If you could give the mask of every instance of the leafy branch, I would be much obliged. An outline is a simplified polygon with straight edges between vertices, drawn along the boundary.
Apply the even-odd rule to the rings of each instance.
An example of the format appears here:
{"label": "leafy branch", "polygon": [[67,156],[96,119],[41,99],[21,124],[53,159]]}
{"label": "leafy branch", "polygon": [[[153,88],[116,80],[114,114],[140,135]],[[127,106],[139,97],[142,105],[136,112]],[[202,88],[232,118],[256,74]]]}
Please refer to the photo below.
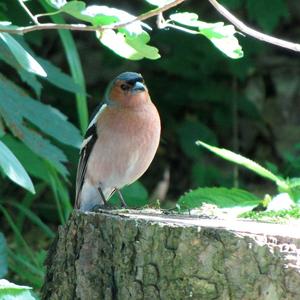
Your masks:
{"label": "leafy branch", "polygon": [[[134,23],[143,21],[160,14],[180,4],[187,0],[176,0],[159,7],[148,12],[142,14],[127,21],[118,22],[110,25],[91,26],[83,24],[66,24],[44,23],[39,23],[36,17],[31,13],[22,0],[19,1],[25,10],[36,25],[21,27],[11,26],[11,28],[0,27],[0,32],[4,32],[12,34],[18,34],[22,35],[33,31],[44,30],[62,30],[85,31],[90,31],[95,32],[107,30],[111,29],[112,30],[118,29]],[[43,15],[36,15],[39,17],[45,16]]]}
{"label": "leafy branch", "polygon": [[[155,16],[161,17],[162,13],[186,1],[187,0],[176,0],[171,2],[167,1],[153,1],[156,3],[167,3],[157,8],[142,14],[136,17],[132,16],[131,20],[121,21],[106,25],[91,25],[93,26],[82,24],[66,24],[44,23],[39,23],[37,18],[58,13],[61,11],[44,14],[34,16],[26,6],[22,0],[18,0],[20,4],[24,9],[36,25],[22,27],[12,26],[0,26],[0,32],[4,32],[12,34],[20,34],[22,35],[33,31],[44,30],[62,30],[83,31],[102,32],[106,30],[115,30],[130,25],[134,23],[143,21]],[[246,25],[236,17],[216,0],[207,0],[213,5],[216,10],[234,25],[242,32],[250,36],[268,43],[292,50],[300,53],[300,44],[287,41],[263,33],[253,29]],[[168,27],[172,27],[176,29],[176,25],[169,24]],[[185,29],[186,32],[189,32],[189,29]],[[168,26],[160,26],[162,28]]]}

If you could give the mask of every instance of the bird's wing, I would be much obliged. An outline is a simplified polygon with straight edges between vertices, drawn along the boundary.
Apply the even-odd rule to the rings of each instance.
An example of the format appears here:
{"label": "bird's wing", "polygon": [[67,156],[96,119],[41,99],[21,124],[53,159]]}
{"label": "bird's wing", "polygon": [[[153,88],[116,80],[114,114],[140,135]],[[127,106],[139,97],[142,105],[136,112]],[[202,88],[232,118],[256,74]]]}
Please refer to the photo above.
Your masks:
{"label": "bird's wing", "polygon": [[84,139],[81,146],[80,152],[80,156],[77,170],[76,183],[76,190],[75,207],[80,209],[79,197],[85,178],[88,160],[89,158],[95,143],[98,138],[97,133],[97,121],[100,115],[103,111],[107,105],[102,102],[96,109],[92,115],[91,121],[85,134]]}

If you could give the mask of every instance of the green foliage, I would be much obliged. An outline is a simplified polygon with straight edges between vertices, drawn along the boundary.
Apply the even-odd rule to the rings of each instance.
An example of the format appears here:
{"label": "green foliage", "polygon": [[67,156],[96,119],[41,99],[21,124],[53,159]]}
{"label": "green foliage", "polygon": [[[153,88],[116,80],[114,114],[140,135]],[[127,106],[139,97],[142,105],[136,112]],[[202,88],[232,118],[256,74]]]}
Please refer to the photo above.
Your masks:
{"label": "green foliage", "polygon": [[7,254],[7,246],[5,238],[2,232],[0,232],[0,279],[4,277],[7,273],[8,269]]}
{"label": "green foliage", "polygon": [[[156,48],[148,45],[150,38],[149,34],[143,30],[141,22],[138,21],[115,30],[111,29],[99,32],[96,35],[100,42],[122,57],[133,60],[139,60],[144,58],[153,59],[158,59],[160,56]],[[95,26],[109,25],[117,22],[124,23],[134,19],[134,16],[122,10],[105,6],[94,5],[88,6],[82,1],[59,2],[55,1],[47,1],[52,7],[58,9],[57,13],[62,12],[66,13],[82,21],[88,22]]]}
{"label": "green foliage", "polygon": [[6,33],[0,33],[0,37],[4,43],[5,43],[20,65],[26,70],[31,73],[33,73],[40,76],[46,77],[48,75],[45,71],[41,66],[24,48],[10,35]]}
{"label": "green foliage", "polygon": [[[194,13],[185,12],[183,13],[178,13],[170,15],[170,20],[174,21],[182,25],[190,27],[197,27],[199,32],[195,31],[191,32],[196,34],[198,33],[203,35],[209,39],[216,47],[229,57],[233,59],[237,59],[243,57],[243,53],[242,48],[239,44],[237,39],[233,34],[237,33],[233,25],[226,25],[225,27],[223,22],[213,23],[208,23],[198,20],[198,15]],[[179,27],[177,28],[180,29],[185,30],[185,28]]]}
{"label": "green foliage", "polygon": [[268,179],[275,182],[278,188],[278,192],[287,192],[291,198],[296,202],[300,202],[300,178],[283,179],[255,162],[245,157],[235,153],[226,149],[222,149],[217,147],[211,146],[201,141],[197,141],[196,144],[201,146],[205,148],[224,159],[232,162],[242,166],[254,172],[260,176]]}
{"label": "green foliage", "polygon": [[259,175],[268,179],[275,182],[279,187],[286,188],[286,184],[285,183],[282,179],[271,172],[257,163],[247,158],[226,149],[222,149],[217,147],[211,146],[201,141],[197,141],[196,144],[205,148],[209,150],[222,158],[240,165],[258,174]]}
{"label": "green foliage", "polygon": [[300,206],[296,206],[291,209],[287,210],[271,211],[263,211],[259,212],[251,211],[242,213],[239,217],[244,218],[249,218],[255,220],[266,221],[271,222],[269,221],[278,222],[285,222],[291,219],[300,219]]}
{"label": "green foliage", "polygon": [[25,170],[21,164],[11,151],[7,148],[5,144],[3,144],[0,140],[0,165],[4,174],[5,174],[13,181],[19,185],[33,193],[35,193],[34,187],[32,182],[30,178]]}
{"label": "green foliage", "polygon": [[243,207],[248,206],[256,206],[259,202],[259,198],[252,194],[244,190],[235,188],[229,189],[221,187],[213,187],[209,188],[207,187],[205,188],[199,188],[195,190],[191,191],[180,197],[177,203],[177,207],[181,210],[190,209],[200,207],[203,203],[213,204],[221,208]]}
{"label": "green foliage", "polygon": [[36,298],[32,295],[30,291],[33,288],[26,286],[22,286],[14,284],[4,279],[0,279],[0,299],[3,300],[36,300]]}

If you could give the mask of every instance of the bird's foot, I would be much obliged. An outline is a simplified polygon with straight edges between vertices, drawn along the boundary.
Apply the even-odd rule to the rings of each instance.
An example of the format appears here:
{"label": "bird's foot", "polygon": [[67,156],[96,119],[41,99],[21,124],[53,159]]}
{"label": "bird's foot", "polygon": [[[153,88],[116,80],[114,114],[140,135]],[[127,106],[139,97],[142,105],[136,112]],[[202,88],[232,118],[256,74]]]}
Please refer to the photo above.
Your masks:
{"label": "bird's foot", "polygon": [[100,210],[112,210],[116,208],[110,204],[107,203],[107,202],[104,204],[98,204],[92,207],[91,211],[94,212],[98,212]]}

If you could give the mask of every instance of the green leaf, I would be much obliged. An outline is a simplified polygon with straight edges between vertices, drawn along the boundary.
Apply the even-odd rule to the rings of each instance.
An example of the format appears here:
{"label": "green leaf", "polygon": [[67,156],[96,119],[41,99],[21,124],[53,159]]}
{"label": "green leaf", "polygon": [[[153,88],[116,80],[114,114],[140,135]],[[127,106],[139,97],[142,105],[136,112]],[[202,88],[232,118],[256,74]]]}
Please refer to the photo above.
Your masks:
{"label": "green leaf", "polygon": [[35,193],[34,187],[32,182],[29,176],[21,164],[18,160],[5,144],[0,141],[0,166],[3,171],[11,180],[19,185],[24,188],[33,193]]}
{"label": "green leaf", "polygon": [[12,23],[8,21],[0,21],[0,29],[16,29],[19,27],[15,25],[11,25]]}
{"label": "green leaf", "polygon": [[0,279],[0,299],[3,300],[36,300],[36,297],[35,299],[29,291],[33,288],[26,286],[22,286],[14,284],[4,279]]}
{"label": "green leaf", "polygon": [[201,146],[209,150],[219,156],[227,160],[235,163],[239,165],[243,166],[248,169],[263,177],[275,182],[278,186],[283,187],[287,187],[286,183],[279,177],[257,163],[241,155],[235,153],[226,149],[211,146],[201,141],[197,141],[195,145]]}
{"label": "green leaf", "polygon": [[29,174],[50,184],[51,182],[50,177],[50,173],[47,162],[38,156],[22,143],[14,138],[10,134],[6,134],[2,139],[5,144],[9,147],[20,162],[22,164]]}
{"label": "green leaf", "polygon": [[157,49],[153,47],[147,45],[139,38],[127,40],[125,36],[121,32],[117,32],[117,33],[113,30],[105,30],[99,37],[102,44],[103,44],[109,48],[117,54],[122,57],[133,60],[139,60],[145,57],[151,59],[158,59],[160,56]]}
{"label": "green leaf", "polygon": [[295,177],[293,178],[287,179],[286,182],[288,186],[288,189],[282,189],[281,191],[287,192],[289,195],[294,201],[299,203],[300,201],[300,178]]}
{"label": "green leaf", "polygon": [[147,2],[151,4],[156,6],[161,7],[167,4],[172,2],[174,0],[144,0]]}
{"label": "green leaf", "polygon": [[[70,31],[62,30],[59,33],[64,49],[65,53],[74,82],[80,86],[82,93],[76,93],[77,112],[79,120],[81,132],[84,134],[88,125],[88,121],[87,96],[85,86],[85,80],[80,59],[74,40]],[[66,22],[63,17],[58,15],[54,15],[50,18],[56,23],[60,23],[62,24]],[[49,12],[49,8],[46,6],[42,0],[40,0],[41,5]]]}
{"label": "green leaf", "polygon": [[[72,143],[74,147],[80,144],[80,136],[76,129],[69,125],[68,126],[64,116],[55,109],[38,102],[28,97],[24,96],[25,92],[21,90],[11,82],[0,75],[0,98],[6,101],[0,101],[0,114],[3,118],[7,126],[15,136],[21,140],[26,145],[35,153],[49,161],[65,177],[68,173],[68,172],[62,163],[68,160],[62,151],[53,145],[47,140],[41,136],[38,132],[30,127],[26,127],[26,123],[24,119],[29,121],[47,132],[46,133],[53,136],[56,135],[57,139],[68,144]],[[75,137],[70,137],[72,141],[67,141],[69,134],[75,134]],[[37,115],[33,108],[37,109],[41,115]],[[63,126],[66,126],[66,130],[64,130]],[[55,129],[57,131],[57,136],[55,133]],[[51,128],[53,125],[56,129]]]}
{"label": "green leaf", "polygon": [[8,270],[7,253],[7,246],[5,238],[2,232],[0,232],[0,278],[2,278],[6,275]]}
{"label": "green leaf", "polygon": [[2,39],[10,50],[20,65],[29,72],[39,75],[43,77],[46,77],[47,75],[45,71],[41,66],[24,48],[10,35],[6,33],[0,33],[0,39]]}
{"label": "green leaf", "polygon": [[[138,21],[130,24],[116,30],[109,29],[102,32],[97,32],[97,36],[102,44],[109,48],[117,54],[122,57],[133,60],[139,60],[144,58],[153,59],[158,59],[160,56],[157,48],[147,45],[150,39],[149,35],[142,29],[142,23]],[[61,11],[69,14],[83,21],[88,22],[95,26],[109,25],[118,22],[127,22],[136,18],[125,11],[114,8],[111,8],[107,6],[92,5],[86,7],[85,3],[81,1],[71,1],[62,7]]]}
{"label": "green leaf", "polygon": [[[82,138],[78,129],[68,121],[66,116],[56,109],[48,105],[46,105],[27,96],[22,95],[21,93],[13,83],[0,76],[0,94],[2,98],[7,100],[0,104],[0,109],[10,108],[10,111],[18,112],[18,115],[14,117],[18,120],[26,119],[46,133],[64,144],[79,148],[82,140]],[[7,116],[3,115],[4,120]]]}
{"label": "green leaf", "polygon": [[241,207],[250,206],[254,206],[259,203],[260,199],[254,195],[244,190],[235,188],[230,189],[222,187],[208,187],[204,188],[199,188],[190,192],[186,193],[185,195],[181,196],[177,203],[180,207],[180,209],[190,209],[200,207],[204,203],[213,204],[221,208]]}
{"label": "green leaf", "polygon": [[74,79],[68,75],[64,73],[57,67],[50,62],[41,58],[37,57],[37,60],[45,70],[47,73],[47,78],[44,79],[61,89],[74,93],[85,93],[84,89],[74,81]]}
{"label": "green leaf", "polygon": [[[222,22],[214,23],[209,23],[203,22],[198,20],[198,14],[185,12],[181,13],[172,14],[170,17],[171,20],[183,25],[193,27],[198,27],[199,33],[205,36],[220,50],[229,57],[233,59],[237,59],[243,57],[243,50],[234,34],[237,33],[233,25],[226,25]],[[197,33],[196,31],[191,33]],[[180,27],[177,28],[180,29]],[[184,30],[184,28],[181,29]]]}
{"label": "green leaf", "polygon": [[[52,7],[58,10],[64,6],[66,3],[67,5],[67,1],[65,0],[45,0],[46,2],[47,3]],[[71,2],[73,2],[72,0]]]}
{"label": "green leaf", "polygon": [[0,39],[0,59],[12,67],[17,71],[23,82],[24,82],[30,86],[34,91],[36,93],[37,97],[40,97],[42,87],[41,83],[37,80],[37,78],[34,74],[27,71],[21,66],[6,46],[4,42]]}
{"label": "green leaf", "polygon": [[[137,207],[142,207],[148,204],[148,193],[145,187],[138,181],[137,181],[132,184],[123,188],[121,191],[125,201],[128,206],[128,207],[139,208]],[[116,192],[108,202],[112,205],[120,205],[120,201]]]}

